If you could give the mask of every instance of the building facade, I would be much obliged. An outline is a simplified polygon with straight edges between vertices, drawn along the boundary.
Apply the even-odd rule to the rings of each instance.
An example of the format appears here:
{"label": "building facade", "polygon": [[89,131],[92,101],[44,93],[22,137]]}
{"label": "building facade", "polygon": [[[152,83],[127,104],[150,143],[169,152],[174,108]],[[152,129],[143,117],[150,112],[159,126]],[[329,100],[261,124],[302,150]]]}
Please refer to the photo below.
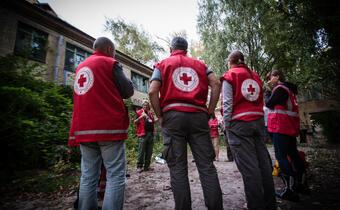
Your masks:
{"label": "building facade", "polygon": [[[53,81],[57,84],[69,85],[73,85],[76,66],[93,52],[92,46],[95,39],[89,35],[71,25],[58,17],[51,7],[47,4],[42,4],[37,1],[32,0],[28,1],[22,0],[4,0],[0,2],[0,56],[4,56],[8,54],[13,54],[27,57],[31,60],[46,65],[47,70],[43,78],[48,81]],[[152,74],[152,69],[145,65],[117,50],[116,53],[116,58],[123,66],[125,74],[133,81],[135,88],[135,93],[132,98],[132,101],[135,106],[141,106],[143,99],[148,98],[147,92],[149,87],[149,79]]]}

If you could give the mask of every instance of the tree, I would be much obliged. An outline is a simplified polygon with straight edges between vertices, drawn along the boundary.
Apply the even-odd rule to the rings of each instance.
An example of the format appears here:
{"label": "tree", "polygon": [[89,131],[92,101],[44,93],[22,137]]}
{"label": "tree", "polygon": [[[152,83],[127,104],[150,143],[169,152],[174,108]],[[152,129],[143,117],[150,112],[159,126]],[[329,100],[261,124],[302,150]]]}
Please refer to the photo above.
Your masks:
{"label": "tree", "polygon": [[[198,3],[200,12],[198,20],[198,27],[205,50],[204,60],[215,69],[219,72],[223,71],[224,67],[225,59],[231,50],[238,49],[245,53],[247,63],[259,73],[263,77],[265,73],[275,68],[283,70],[289,79],[306,89],[320,87],[329,91],[329,95],[334,94],[335,82],[329,82],[330,77],[338,77],[337,68],[339,67],[336,60],[337,56],[331,56],[329,49],[335,49],[335,44],[331,45],[330,37],[337,41],[336,36],[330,34],[332,30],[327,30],[326,23],[326,17],[318,12],[313,4],[321,4],[316,1],[298,0],[286,0],[276,1],[272,0],[260,1],[234,0],[225,1],[211,0],[202,0]],[[330,28],[334,31],[338,32],[336,25],[333,20]],[[333,19],[340,19],[334,13],[335,9],[329,8],[333,13]]]}
{"label": "tree", "polygon": [[116,19],[107,18],[105,24],[105,30],[111,32],[113,36],[117,49],[128,55],[145,64],[152,63],[158,60],[158,53],[164,51],[164,49],[154,41],[152,39],[150,35],[142,29],[133,24],[128,24],[122,19]]}

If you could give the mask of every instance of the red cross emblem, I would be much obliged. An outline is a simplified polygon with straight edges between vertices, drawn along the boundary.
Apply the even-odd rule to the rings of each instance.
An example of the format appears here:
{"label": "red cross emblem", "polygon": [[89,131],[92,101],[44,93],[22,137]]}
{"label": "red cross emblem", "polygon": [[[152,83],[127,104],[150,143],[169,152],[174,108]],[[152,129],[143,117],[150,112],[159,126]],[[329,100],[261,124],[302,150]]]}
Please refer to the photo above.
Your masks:
{"label": "red cross emblem", "polygon": [[78,83],[80,87],[84,87],[84,83],[87,81],[86,76],[85,78],[83,73],[78,80],[77,83]]}
{"label": "red cross emblem", "polygon": [[250,84],[248,88],[247,87],[247,91],[251,93],[252,96],[255,91],[255,87],[254,89],[253,86]]}
{"label": "red cross emblem", "polygon": [[186,73],[183,73],[181,77],[180,76],[180,80],[182,80],[186,86],[187,84],[188,86],[188,82],[191,81],[192,81],[192,77],[188,77]]}

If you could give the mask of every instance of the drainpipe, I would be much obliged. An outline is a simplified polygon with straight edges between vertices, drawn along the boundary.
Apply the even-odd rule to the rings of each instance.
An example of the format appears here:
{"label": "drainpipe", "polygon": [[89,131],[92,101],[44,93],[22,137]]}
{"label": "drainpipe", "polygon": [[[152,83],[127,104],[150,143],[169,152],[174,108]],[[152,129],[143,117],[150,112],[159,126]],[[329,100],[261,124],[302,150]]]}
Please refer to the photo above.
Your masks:
{"label": "drainpipe", "polygon": [[59,66],[60,65],[61,53],[62,53],[61,51],[63,48],[64,42],[64,38],[61,34],[58,38],[58,43],[56,51],[56,55],[54,67],[54,82],[57,83],[58,83]]}

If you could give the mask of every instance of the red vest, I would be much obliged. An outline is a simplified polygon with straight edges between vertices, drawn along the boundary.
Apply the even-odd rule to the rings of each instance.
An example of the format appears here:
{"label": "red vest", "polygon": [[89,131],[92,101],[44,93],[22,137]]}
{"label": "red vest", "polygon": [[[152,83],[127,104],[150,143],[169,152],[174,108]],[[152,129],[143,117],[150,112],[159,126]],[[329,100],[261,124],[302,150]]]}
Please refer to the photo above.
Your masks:
{"label": "red vest", "polygon": [[235,120],[246,121],[251,121],[256,120],[263,117],[263,98],[262,81],[258,75],[255,71],[251,71],[252,75],[249,73],[244,65],[239,65],[239,66],[232,68],[226,72],[220,80],[225,80],[232,85],[233,91],[233,102],[232,117],[231,121]]}
{"label": "red vest", "polygon": [[[139,137],[141,137],[145,135],[146,134],[145,127],[145,118],[144,118],[140,119],[140,120],[136,122],[136,135]],[[154,118],[152,112],[149,111],[147,114],[152,123],[153,125],[154,123]],[[137,118],[141,116],[143,112],[143,109],[141,109],[137,111]]]}
{"label": "red vest", "polygon": [[300,122],[298,106],[295,94],[291,91],[286,86],[282,85],[277,85],[273,90],[273,94],[277,89],[278,88],[282,88],[288,92],[289,96],[289,98],[285,106],[280,105],[276,105],[273,109],[269,110],[268,117],[268,131],[272,133],[278,133],[296,137],[299,135],[300,127]]}
{"label": "red vest", "polygon": [[198,112],[207,111],[206,105],[208,92],[208,79],[206,74],[207,66],[203,62],[186,56],[186,51],[180,50],[173,51],[170,57],[156,64],[155,67],[161,71],[162,85],[160,91],[160,105],[164,113],[170,110],[174,110],[184,112]]}
{"label": "red vest", "polygon": [[74,85],[74,103],[70,134],[69,145],[75,145],[84,142],[94,142],[105,141],[122,140],[127,138],[127,131],[129,123],[128,115],[124,105],[123,100],[118,91],[114,82],[113,73],[113,66],[118,62],[115,60],[97,51],[77,67]]}
{"label": "red vest", "polygon": [[215,138],[219,136],[218,129],[218,122],[217,118],[213,118],[215,119],[210,119],[208,122],[210,129],[210,134],[211,138]]}

